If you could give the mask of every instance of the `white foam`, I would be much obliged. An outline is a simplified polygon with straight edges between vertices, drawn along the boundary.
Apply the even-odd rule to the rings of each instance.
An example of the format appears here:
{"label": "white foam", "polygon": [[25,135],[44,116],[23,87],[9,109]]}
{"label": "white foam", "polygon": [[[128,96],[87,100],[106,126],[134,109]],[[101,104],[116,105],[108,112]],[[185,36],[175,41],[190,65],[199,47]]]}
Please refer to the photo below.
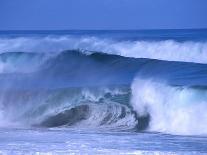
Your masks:
{"label": "white foam", "polygon": [[145,115],[149,112],[151,119],[149,126],[149,130],[151,131],[164,132],[173,134],[190,135],[194,135],[207,134],[207,115],[206,111],[207,107],[207,91],[199,89],[187,88],[172,87],[161,83],[150,80],[146,80],[136,79],[132,85],[132,98],[131,102],[133,107],[137,112],[141,116]]}
{"label": "white foam", "polygon": [[[17,92],[12,93],[8,92],[2,92],[6,94],[0,96],[0,127],[20,127],[27,128],[45,121],[48,117],[53,116],[81,105],[87,105],[89,108],[89,112],[86,111],[88,117],[85,119],[73,125],[73,127],[84,128],[93,128],[106,130],[115,129],[119,129],[123,130],[132,129],[137,125],[137,121],[134,114],[127,106],[111,100],[104,95],[110,94],[111,96],[127,94],[128,92],[124,90],[116,88],[84,88],[82,89],[75,89],[75,91],[72,90],[67,93],[64,91],[57,91],[57,93],[47,92],[40,92],[37,94],[27,91],[27,95],[25,92],[20,93],[21,96],[28,96],[25,98],[14,98],[13,95]],[[21,108],[24,103],[24,109]],[[59,94],[62,94],[60,98]],[[7,98],[9,94],[10,98]]]}
{"label": "white foam", "polygon": [[207,42],[195,42],[189,41],[183,42],[179,42],[171,40],[157,41],[117,41],[110,39],[106,39],[94,37],[85,37],[63,36],[48,36],[46,37],[29,37],[7,38],[0,38],[0,52],[15,52],[19,51],[24,52],[60,52],[64,50],[77,49],[81,49],[85,50],[102,52],[106,53],[115,54],[128,57],[157,59],[175,61],[193,62],[202,63],[207,63]]}

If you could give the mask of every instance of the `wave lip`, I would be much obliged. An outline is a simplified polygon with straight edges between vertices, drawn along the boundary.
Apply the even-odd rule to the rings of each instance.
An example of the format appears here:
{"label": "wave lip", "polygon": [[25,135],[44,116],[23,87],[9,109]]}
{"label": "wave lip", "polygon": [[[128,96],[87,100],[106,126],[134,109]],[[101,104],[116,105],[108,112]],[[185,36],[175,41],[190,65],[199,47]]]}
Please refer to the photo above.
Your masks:
{"label": "wave lip", "polygon": [[[11,125],[9,124],[15,124],[15,126],[26,127],[39,127],[56,128],[60,127],[69,128],[89,128],[93,129],[114,130],[133,130],[137,127],[137,122],[136,115],[128,105],[128,99],[129,93],[127,89],[123,88],[66,88],[62,89],[39,91],[21,91],[15,92],[9,91],[5,93],[0,95],[2,111],[1,110],[2,118],[0,114],[0,126],[6,127]],[[24,109],[21,108],[24,104]]]}
{"label": "wave lip", "polygon": [[165,133],[187,135],[196,135],[207,134],[206,128],[207,122],[207,116],[206,112],[207,106],[207,89],[202,89],[190,87],[186,87],[172,86],[165,84],[161,83],[158,81],[137,79],[132,83],[132,98],[131,103],[133,107],[137,112],[139,116],[143,116],[150,115],[150,120],[148,128],[149,131],[163,132]]}

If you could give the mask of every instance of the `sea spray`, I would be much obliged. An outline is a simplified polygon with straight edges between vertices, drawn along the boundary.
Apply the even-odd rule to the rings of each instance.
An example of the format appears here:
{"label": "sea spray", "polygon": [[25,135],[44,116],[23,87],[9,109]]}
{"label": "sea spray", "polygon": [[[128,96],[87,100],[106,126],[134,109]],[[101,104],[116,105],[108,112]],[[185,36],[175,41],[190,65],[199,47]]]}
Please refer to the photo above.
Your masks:
{"label": "sea spray", "polygon": [[137,78],[134,81],[132,85],[132,96],[131,103],[134,109],[135,109],[139,116],[144,116],[148,114],[150,115],[150,121],[148,131],[163,132],[172,134],[191,135],[207,134],[206,128],[207,120],[206,107],[207,109],[207,89],[197,88],[191,88],[183,86],[184,87],[175,86],[171,86],[162,82],[145,79],[145,80]]}

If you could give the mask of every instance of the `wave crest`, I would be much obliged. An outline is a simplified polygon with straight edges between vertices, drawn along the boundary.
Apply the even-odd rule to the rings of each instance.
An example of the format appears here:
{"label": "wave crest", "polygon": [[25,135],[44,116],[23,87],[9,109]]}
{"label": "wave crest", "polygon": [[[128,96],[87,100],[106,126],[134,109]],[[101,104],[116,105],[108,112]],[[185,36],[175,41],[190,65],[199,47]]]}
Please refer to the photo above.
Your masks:
{"label": "wave crest", "polygon": [[93,51],[97,51],[106,53],[111,54],[115,54],[127,57],[157,59],[161,60],[176,61],[192,62],[201,63],[206,63],[207,57],[207,43],[204,41],[196,42],[190,41],[178,42],[173,40],[155,41],[141,41],[143,40],[129,41],[125,40],[119,41],[112,39],[101,38],[95,37],[79,36],[48,36],[44,37],[27,37],[5,38],[0,38],[0,52],[37,52],[42,53],[40,52],[49,53],[60,52],[66,50],[80,49],[84,50]]}
{"label": "wave crest", "polygon": [[206,112],[207,104],[207,90],[203,89],[188,87],[176,87],[170,86],[166,84],[160,83],[158,81],[137,79],[132,83],[132,98],[131,103],[133,107],[137,112],[139,116],[144,116],[150,114],[150,121],[149,125],[148,130],[152,131],[170,133],[174,134],[191,135],[207,134],[206,128],[207,122],[207,116]]}

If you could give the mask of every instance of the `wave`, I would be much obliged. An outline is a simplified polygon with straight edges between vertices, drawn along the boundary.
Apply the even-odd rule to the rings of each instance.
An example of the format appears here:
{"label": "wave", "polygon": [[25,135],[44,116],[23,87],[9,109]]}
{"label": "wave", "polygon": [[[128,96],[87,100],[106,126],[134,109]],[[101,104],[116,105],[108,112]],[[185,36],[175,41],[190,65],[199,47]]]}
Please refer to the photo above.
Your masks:
{"label": "wave", "polygon": [[67,50],[54,55],[49,55],[42,53],[25,53],[21,52],[9,53],[4,53],[0,54],[0,60],[4,61],[7,64],[0,73],[0,77],[1,89],[12,87],[29,89],[34,88],[59,88],[73,86],[71,87],[87,86],[127,84],[130,85],[136,75],[143,78],[147,78],[154,77],[154,79],[161,79],[173,85],[187,85],[191,86],[196,85],[206,85],[207,76],[206,64],[201,64],[182,62],[173,62],[150,59],[135,58],[131,58],[97,52],[83,53],[79,50]]}
{"label": "wave", "polygon": [[206,87],[196,87],[176,86],[160,83],[160,81],[137,79],[133,82],[131,89],[127,86],[96,87],[80,88],[69,88],[49,90],[17,91],[5,91],[0,94],[1,103],[0,109],[1,113],[0,118],[1,122],[0,127],[47,127],[51,128],[55,127],[92,129],[105,130],[130,130],[137,131],[144,130],[154,132],[160,132],[172,134],[187,135],[196,135],[207,134],[205,129],[207,122],[206,108],[207,104],[207,91]]}
{"label": "wave", "polygon": [[[207,121],[205,113],[206,103],[207,98],[206,93],[206,86],[207,76],[206,64],[157,60],[153,59],[133,58],[91,51],[85,52],[78,50],[68,50],[57,53],[51,55],[46,53],[10,52],[0,54],[0,60],[8,64],[13,67],[5,67],[0,74],[0,126],[41,127],[71,127],[92,128],[116,130],[145,130],[146,128],[150,131],[163,132],[175,134],[207,134],[205,130],[205,125]],[[133,87],[130,89],[131,82]],[[136,76],[137,80],[133,81]]]}
{"label": "wave", "polygon": [[150,115],[150,120],[148,128],[148,131],[162,132],[167,133],[173,134],[188,135],[194,135],[207,134],[206,128],[207,126],[207,116],[206,112],[207,106],[207,91],[206,87],[202,88],[203,87],[189,87],[171,86],[162,82],[157,81],[148,79],[149,80],[145,80],[137,78],[134,81],[132,85],[132,96],[131,103],[133,107],[137,112],[139,116],[143,116]]}
{"label": "wave", "polygon": [[133,83],[131,88],[128,86],[114,86],[79,88],[75,87],[47,90],[15,90],[8,90],[0,93],[1,104],[0,105],[0,112],[1,127],[40,127],[55,128],[59,127],[66,128],[75,128],[103,130],[127,130],[140,131],[144,130],[152,132],[159,132],[182,135],[198,135],[207,134],[205,129],[207,122],[207,116],[205,111],[207,106],[207,91],[206,87],[202,87],[174,86],[166,84],[153,80],[136,79]]}
{"label": "wave", "polygon": [[206,50],[207,52],[207,45],[206,41],[188,41],[180,42],[173,40],[150,41],[144,40],[118,40],[107,38],[80,36],[65,35],[61,36],[57,36],[35,37],[22,37],[0,38],[0,53],[9,52],[24,52],[47,53],[57,53],[66,50],[70,50],[79,49],[85,51],[97,51],[109,54],[114,54],[127,57],[155,59],[173,61],[193,62],[198,63],[206,63],[207,57]]}
{"label": "wave", "polygon": [[45,62],[48,56],[47,56],[43,53],[34,53],[16,52],[12,52],[8,53],[1,53],[0,56],[0,73],[11,73],[18,72],[27,73],[36,71],[36,70],[39,66]]}
{"label": "wave", "polygon": [[19,126],[50,127],[69,127],[109,129],[124,130],[135,129],[137,124],[136,114],[128,106],[129,95],[129,91],[126,87],[120,88],[73,88],[61,89],[42,91],[32,91],[28,92],[20,91],[11,91],[5,92],[0,96],[1,100],[1,109],[2,119],[0,126]]}

